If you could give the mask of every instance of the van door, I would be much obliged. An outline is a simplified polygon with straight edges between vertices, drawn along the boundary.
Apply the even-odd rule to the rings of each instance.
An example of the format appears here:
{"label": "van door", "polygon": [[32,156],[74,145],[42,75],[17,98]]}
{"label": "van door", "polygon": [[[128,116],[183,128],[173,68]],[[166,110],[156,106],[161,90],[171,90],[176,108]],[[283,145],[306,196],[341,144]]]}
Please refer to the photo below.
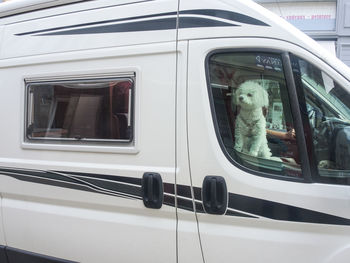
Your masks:
{"label": "van door", "polygon": [[[189,42],[188,97],[188,128],[190,165],[200,236],[205,262],[347,262],[350,255],[349,242],[350,231],[349,176],[346,166],[348,156],[348,133],[349,113],[348,100],[340,99],[349,97],[349,83],[303,49],[282,41],[246,38],[237,39],[194,40]],[[335,160],[327,149],[331,140],[339,142],[331,144],[343,146],[342,159]],[[339,133],[336,139],[320,140],[320,132],[335,126]],[[312,121],[323,123],[316,129],[312,128]],[[323,74],[327,83],[342,83],[342,85],[321,83]],[[333,85],[334,96],[327,97]],[[310,65],[324,65],[325,69],[321,69]],[[318,118],[309,118],[310,111]],[[319,111],[326,114],[322,120]],[[311,111],[312,104],[315,109]]]}

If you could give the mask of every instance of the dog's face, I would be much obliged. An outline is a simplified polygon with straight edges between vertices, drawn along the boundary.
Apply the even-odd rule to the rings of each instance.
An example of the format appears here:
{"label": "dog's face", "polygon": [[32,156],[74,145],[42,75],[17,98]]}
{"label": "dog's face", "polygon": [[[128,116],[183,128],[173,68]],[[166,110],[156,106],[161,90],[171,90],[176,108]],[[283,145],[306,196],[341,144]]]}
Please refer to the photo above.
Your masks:
{"label": "dog's face", "polygon": [[236,105],[238,105],[243,109],[253,109],[257,108],[268,107],[268,95],[265,89],[261,87],[258,83],[251,81],[246,81],[240,85],[236,92]]}

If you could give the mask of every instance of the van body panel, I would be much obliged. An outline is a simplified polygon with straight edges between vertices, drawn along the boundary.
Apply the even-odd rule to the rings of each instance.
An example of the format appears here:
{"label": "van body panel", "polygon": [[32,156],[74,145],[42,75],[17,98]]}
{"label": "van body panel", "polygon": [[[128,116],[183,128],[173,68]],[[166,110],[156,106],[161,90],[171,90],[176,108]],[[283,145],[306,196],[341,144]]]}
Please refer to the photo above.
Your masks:
{"label": "van body panel", "polygon": [[[148,124],[144,116],[153,115],[158,111],[148,106],[154,96],[164,97],[167,101],[173,100],[172,93],[174,89],[167,80],[173,77],[170,71],[155,78],[146,72],[153,70],[156,66],[148,67],[148,57],[157,57],[161,65],[167,64],[168,60],[175,59],[175,52],[170,51],[176,47],[171,43],[166,44],[139,47],[137,52],[133,48],[128,56],[124,47],[120,52],[116,49],[96,53],[90,58],[91,52],[79,53],[80,61],[59,61],[72,56],[67,55],[48,57],[42,57],[43,63],[36,60],[34,65],[26,65],[25,61],[23,66],[6,68],[3,63],[2,76],[10,75],[14,78],[6,78],[4,84],[10,86],[19,84],[20,88],[15,90],[16,95],[6,98],[10,100],[16,100],[18,103],[15,110],[18,115],[10,124],[19,129],[16,133],[8,134],[4,131],[3,138],[5,143],[6,139],[15,141],[19,148],[15,148],[7,142],[6,151],[1,158],[5,158],[5,162],[12,162],[16,163],[16,159],[21,162],[28,158],[44,164],[46,160],[62,163],[69,162],[77,156],[74,152],[63,154],[58,150],[61,145],[57,145],[55,151],[45,151],[47,158],[41,159],[43,152],[29,149],[24,151],[21,146],[24,141],[24,113],[20,114],[20,111],[24,112],[25,99],[24,94],[25,88],[24,79],[32,77],[46,79],[50,78],[55,79],[58,75],[61,78],[84,77],[81,70],[81,60],[86,64],[85,76],[100,76],[103,71],[116,76],[137,68],[142,70],[135,79],[135,86],[139,85],[139,89],[135,89],[135,141],[129,145],[117,145],[112,147],[117,148],[133,148],[140,151],[136,158],[145,160],[138,164],[142,167],[152,166],[147,159],[152,158],[152,153],[158,152],[166,152],[170,147],[174,147],[168,136],[173,133],[173,127],[169,125],[165,127],[167,132],[153,131],[153,126]],[[95,148],[100,148],[101,154],[101,159],[97,165],[108,164],[112,167],[116,164],[114,155],[104,154],[103,151],[108,152],[111,146],[107,145],[94,146],[84,145],[79,146],[75,145],[75,151],[85,151],[90,146],[90,152],[80,156],[82,162],[85,158],[88,168],[95,157],[93,153]],[[121,160],[123,167],[133,167],[135,155],[122,155],[117,157]],[[172,158],[162,155],[156,160],[160,167],[171,167]],[[160,122],[169,120],[172,116],[171,112],[159,115]],[[162,90],[157,91],[155,83],[165,83]],[[56,58],[60,60],[56,63],[45,62]],[[153,142],[144,138],[155,136]],[[23,80],[15,81],[14,76],[19,76]],[[42,143],[32,143],[35,149]],[[139,129],[144,126],[143,133],[139,134]],[[4,111],[10,105],[3,105]],[[42,144],[42,147],[50,147],[50,145]],[[154,140],[160,142],[153,146]],[[73,146],[68,144],[66,150]],[[140,50],[148,50],[147,54]],[[152,92],[144,90],[152,88]],[[6,115],[3,110],[3,119]],[[41,74],[38,74],[40,68]],[[174,154],[169,152],[170,156]],[[102,56],[97,58],[94,56]]]}
{"label": "van body panel", "polygon": [[[349,81],[350,70],[346,65],[334,56],[325,51],[318,43],[300,31],[280,17],[256,3],[252,1],[247,1],[241,0],[235,1],[221,0],[217,1],[209,0],[199,2],[190,0],[191,1],[182,1],[180,5],[180,18],[179,23],[181,26],[181,18],[188,15],[183,12],[190,10],[198,10],[203,11],[196,14],[196,16],[204,16],[211,20],[225,22],[226,24],[222,26],[215,26],[208,28],[198,28],[194,30],[190,28],[180,28],[179,33],[179,40],[188,39],[206,39],[226,37],[235,37],[239,38],[246,37],[269,38],[282,40],[299,46],[310,51],[325,62],[330,64]],[[213,10],[213,13],[203,12],[205,10]],[[219,13],[223,11],[227,11],[227,13]]]}
{"label": "van body panel", "polygon": [[[121,200],[117,197],[106,198],[98,194],[77,193],[73,190],[59,190],[55,187],[36,185],[29,187],[27,182],[26,189],[44,192],[41,196],[31,198],[24,194],[27,200],[23,201],[23,196],[6,195],[3,205],[6,215],[4,219],[9,238],[7,245],[36,253],[79,262],[97,262],[102,256],[106,262],[112,262],[117,258],[123,258],[130,262],[138,261],[161,262],[165,258],[175,260],[175,246],[174,211],[170,208],[163,208],[162,212],[156,211],[158,214],[143,212],[144,208],[141,200]],[[146,237],[150,235],[162,245],[162,252],[156,256],[148,257],[149,251],[158,248],[160,244],[148,243],[142,238],[134,238],[139,235]],[[150,227],[156,220],[158,226]],[[68,201],[62,200],[62,196],[66,196]],[[138,253],[133,253],[137,247]],[[56,200],[50,202],[49,198]]]}
{"label": "van body panel", "polygon": [[30,1],[17,1],[16,3],[12,4],[6,4],[1,7],[0,12],[0,17],[4,17],[23,13],[42,9],[66,4],[71,4],[76,2],[80,2],[82,0],[63,0],[57,1],[34,0]]}
{"label": "van body panel", "polygon": [[[174,202],[163,205],[159,211],[145,208],[142,202],[141,189],[141,178],[145,172],[155,172],[161,175],[164,183],[169,185],[170,196],[175,183],[175,110],[175,43],[164,43],[157,51],[157,44],[146,55],[147,46],[138,46],[138,56],[134,56],[136,47],[129,52],[124,47],[121,52],[116,49],[107,51],[109,55],[96,58],[89,58],[90,51],[78,54],[84,62],[84,69],[91,76],[99,76],[99,72],[113,72],[117,76],[128,71],[132,68],[138,68],[135,77],[135,136],[130,146],[117,144],[121,151],[113,153],[102,145],[93,147],[76,145],[70,150],[58,151],[43,142],[42,147],[22,147],[24,140],[25,85],[24,80],[33,76],[40,80],[40,72],[43,79],[62,77],[82,77],[77,72],[81,72],[81,61],[66,61],[56,62],[52,57],[42,56],[43,62],[38,58],[34,65],[3,66],[0,74],[5,87],[16,87],[2,101],[2,119],[6,119],[5,109],[11,109],[17,116],[13,115],[7,124],[17,132],[9,133],[3,130],[1,143],[4,147],[0,158],[2,167],[0,188],[3,195],[4,224],[8,235],[7,246],[44,255],[81,262],[97,262],[103,257],[108,262],[114,262],[117,257],[130,262],[146,261],[153,262],[176,261],[176,223]],[[72,177],[89,183],[93,189],[70,183]],[[126,183],[118,181],[120,177],[129,178],[124,189],[117,188]],[[50,179],[52,175],[51,171],[58,171],[61,179]],[[137,151],[130,153],[122,147],[137,147]],[[115,189],[125,194],[111,194],[109,189]],[[153,250],[160,250],[156,257],[148,252]],[[156,243],[148,242],[149,236],[155,237]],[[54,58],[59,58],[59,54],[53,54]],[[167,111],[160,113],[166,105]],[[153,75],[154,70],[161,74]],[[105,182],[101,190],[101,182]],[[137,247],[138,253],[133,253]]]}
{"label": "van body panel", "polygon": [[[222,176],[226,181],[229,197],[229,213],[220,216],[207,214],[200,210],[197,211],[199,229],[205,262],[221,262],[233,256],[239,262],[277,261],[292,262],[296,260],[308,262],[328,262],[328,256],[340,253],[339,262],[346,262],[348,258],[344,257],[349,252],[348,245],[350,231],[349,186],[299,183],[273,179],[254,175],[241,169],[239,164],[233,165],[224,154],[219,144],[214,125],[207,86],[207,66],[205,60],[210,52],[218,50],[242,52],[246,50],[276,50],[281,50],[301,55],[304,51],[300,47],[287,44],[282,41],[266,39],[233,39],[192,40],[189,44],[188,76],[190,76],[188,84],[188,130],[189,152],[192,181],[194,188],[201,189],[204,177],[208,175]],[[302,212],[300,208],[311,214],[316,212],[321,214],[309,218],[306,222],[290,217],[279,216],[286,209],[292,209],[297,214]],[[321,68],[331,75],[328,68],[323,68],[322,61],[308,53],[307,59],[312,58]],[[330,215],[330,220],[324,223],[317,223],[323,215]],[[341,81],[342,77],[338,74],[335,79]],[[202,200],[200,195],[196,199],[199,204]],[[338,217],[343,218],[339,221],[344,223],[337,223]],[[255,209],[248,209],[250,203]],[[238,204],[232,208],[230,204]],[[287,203],[289,207],[283,207]],[[246,253],[247,249],[251,252]]]}
{"label": "van body panel", "polygon": [[85,1],[66,0],[60,1],[40,1],[33,0],[30,5],[28,1],[5,2],[0,8],[1,24],[9,24],[32,20],[35,20],[47,17],[58,15],[64,15],[70,13],[78,13],[82,11],[87,11],[93,9],[100,9],[102,10],[110,7],[126,5],[142,2],[145,2],[149,0],[121,0],[117,2],[115,1],[105,0],[95,1],[91,0]]}
{"label": "van body panel", "polygon": [[[55,15],[40,19],[36,19],[7,25],[4,34],[5,38],[4,45],[8,47],[2,59],[60,52],[65,52],[119,46],[127,46],[138,45],[148,43],[155,43],[175,41],[176,15],[176,3],[172,1],[156,1],[111,7],[107,9],[94,9],[79,13],[78,17],[75,12],[62,15]],[[156,8],[157,12],[153,12]]]}

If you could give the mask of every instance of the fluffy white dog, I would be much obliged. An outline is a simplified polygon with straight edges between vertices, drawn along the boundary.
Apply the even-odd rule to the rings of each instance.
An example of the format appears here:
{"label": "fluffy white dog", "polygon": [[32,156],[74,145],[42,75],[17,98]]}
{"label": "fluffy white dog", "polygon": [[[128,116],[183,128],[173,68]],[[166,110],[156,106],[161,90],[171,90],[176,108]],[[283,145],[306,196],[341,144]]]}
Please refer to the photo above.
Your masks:
{"label": "fluffy white dog", "polygon": [[238,108],[238,113],[235,126],[235,150],[251,155],[269,159],[272,155],[267,143],[266,134],[266,121],[263,113],[263,109],[268,107],[269,102],[268,99],[268,95],[265,89],[256,82],[252,81],[247,81],[240,85],[236,92],[235,103]]}

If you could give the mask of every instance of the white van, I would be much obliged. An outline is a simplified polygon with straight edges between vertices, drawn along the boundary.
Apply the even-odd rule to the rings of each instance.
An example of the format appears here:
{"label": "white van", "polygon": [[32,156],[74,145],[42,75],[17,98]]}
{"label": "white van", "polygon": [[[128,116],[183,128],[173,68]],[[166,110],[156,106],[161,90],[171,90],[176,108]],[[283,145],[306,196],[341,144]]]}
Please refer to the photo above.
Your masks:
{"label": "white van", "polygon": [[350,70],[303,34],[278,17],[251,1],[242,0],[135,0],[63,1],[23,0],[0,4],[0,198],[0,263],[65,262],[101,263],[106,262],[207,262],[315,262],[349,263],[350,254]]}

